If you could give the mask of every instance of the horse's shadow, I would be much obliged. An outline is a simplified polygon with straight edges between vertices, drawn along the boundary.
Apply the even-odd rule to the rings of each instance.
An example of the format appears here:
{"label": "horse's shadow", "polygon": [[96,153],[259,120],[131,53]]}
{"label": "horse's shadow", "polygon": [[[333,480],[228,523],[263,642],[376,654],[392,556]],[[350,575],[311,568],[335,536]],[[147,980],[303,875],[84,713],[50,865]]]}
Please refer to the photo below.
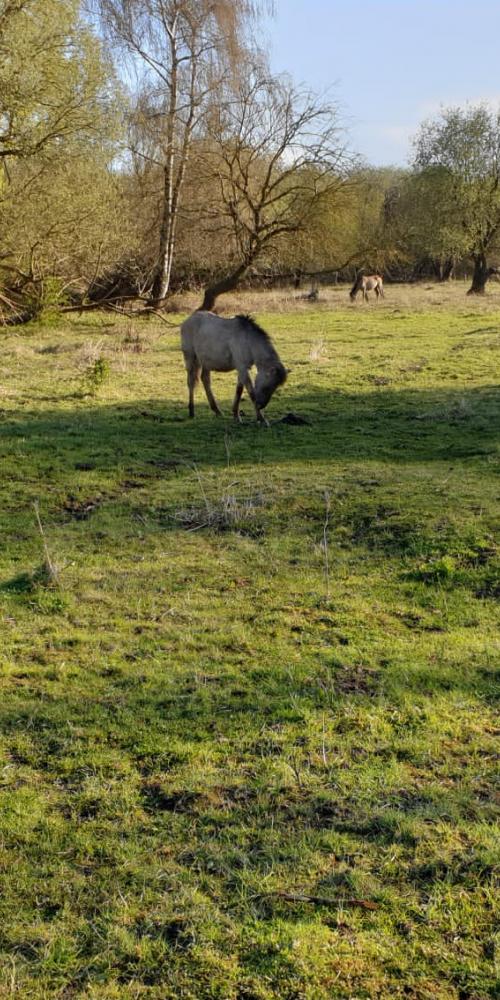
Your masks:
{"label": "horse's shadow", "polygon": [[[22,457],[15,460],[16,478],[22,478],[23,467],[29,476],[90,468],[107,475],[125,470],[129,473],[146,465],[157,469],[159,475],[168,466],[191,464],[210,466],[253,464],[374,460],[384,462],[425,462],[468,459],[495,453],[500,429],[498,389],[492,385],[474,389],[416,390],[383,388],[361,394],[320,389],[286,394],[275,399],[268,412],[269,428],[258,427],[248,411],[242,425],[235,424],[229,417],[215,418],[201,402],[194,420],[188,420],[184,404],[147,399],[119,405],[101,405],[94,401],[63,410],[4,412],[0,432],[4,454],[22,451]],[[286,410],[298,415],[300,422],[282,422],[280,418]]]}

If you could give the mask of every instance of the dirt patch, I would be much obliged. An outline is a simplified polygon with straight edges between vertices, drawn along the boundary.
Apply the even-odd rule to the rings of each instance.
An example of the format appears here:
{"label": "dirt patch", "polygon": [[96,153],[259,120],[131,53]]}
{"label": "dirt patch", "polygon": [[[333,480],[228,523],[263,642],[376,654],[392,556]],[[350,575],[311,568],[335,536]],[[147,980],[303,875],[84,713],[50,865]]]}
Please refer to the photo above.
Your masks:
{"label": "dirt patch", "polygon": [[345,667],[338,671],[335,676],[335,682],[336,690],[342,694],[360,694],[372,696],[377,692],[379,684],[379,670],[359,665]]}
{"label": "dirt patch", "polygon": [[169,791],[162,782],[155,780],[143,782],[141,790],[145,808],[149,812],[170,812],[189,813],[193,811],[195,806],[206,802],[205,796],[200,793],[187,789]]}
{"label": "dirt patch", "polygon": [[105,498],[99,495],[87,498],[82,500],[70,494],[64,502],[62,506],[67,515],[77,520],[87,520],[102,504]]}
{"label": "dirt patch", "polygon": [[299,414],[292,412],[288,412],[282,417],[274,421],[273,420],[273,424],[285,424],[294,426],[305,425],[310,426],[311,422],[306,418],[303,417]]}

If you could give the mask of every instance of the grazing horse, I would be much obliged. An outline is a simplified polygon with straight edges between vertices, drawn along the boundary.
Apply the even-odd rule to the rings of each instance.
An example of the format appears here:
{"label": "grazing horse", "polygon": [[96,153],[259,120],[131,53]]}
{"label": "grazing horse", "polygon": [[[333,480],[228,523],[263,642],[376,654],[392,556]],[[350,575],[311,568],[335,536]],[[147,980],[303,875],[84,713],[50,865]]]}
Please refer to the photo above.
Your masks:
{"label": "grazing horse", "polygon": [[363,296],[363,300],[368,301],[368,291],[375,291],[377,299],[384,296],[383,287],[383,280],[381,276],[377,274],[367,276],[360,271],[349,294],[351,301],[354,301],[359,291],[361,291]]}
{"label": "grazing horse", "polygon": [[[257,420],[262,423],[266,422],[261,412],[265,408],[276,388],[285,382],[287,373],[268,335],[250,316],[240,315],[230,318],[222,318],[209,311],[196,311],[181,325],[181,343],[186,367],[189,393],[189,416],[194,417],[194,388],[200,376],[212,411],[218,415],[222,414],[211,390],[210,371],[237,371],[237,384],[232,410],[235,420],[240,420],[239,407],[242,392],[245,387],[255,408]],[[254,364],[258,368],[254,386],[248,372]]]}

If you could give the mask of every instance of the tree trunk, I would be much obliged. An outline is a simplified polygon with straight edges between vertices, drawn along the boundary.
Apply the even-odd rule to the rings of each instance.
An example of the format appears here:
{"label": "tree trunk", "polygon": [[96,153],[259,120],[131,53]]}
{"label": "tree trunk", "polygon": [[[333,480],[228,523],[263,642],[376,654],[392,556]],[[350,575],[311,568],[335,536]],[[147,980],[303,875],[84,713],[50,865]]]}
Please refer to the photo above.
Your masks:
{"label": "tree trunk", "polygon": [[167,294],[170,285],[171,261],[165,248],[161,249],[160,260],[153,283],[151,293],[151,304],[157,308],[161,306]]}
{"label": "tree trunk", "polygon": [[164,168],[163,198],[157,267],[152,287],[151,298],[152,304],[158,308],[167,294],[169,288],[173,256],[174,232],[174,222],[173,187],[174,155],[173,134],[169,134],[166,161]]}
{"label": "tree trunk", "polygon": [[474,266],[472,284],[467,293],[468,295],[475,294],[485,294],[485,287],[490,273],[484,252],[473,256]]}
{"label": "tree trunk", "polygon": [[442,262],[440,268],[439,281],[442,283],[449,281],[452,276],[454,268],[454,261],[451,257]]}
{"label": "tree trunk", "polygon": [[174,247],[174,235],[176,208],[174,204],[175,142],[175,130],[177,110],[178,88],[178,75],[179,61],[177,49],[176,15],[171,26],[167,26],[169,40],[171,61],[169,103],[167,116],[166,139],[164,154],[165,160],[163,171],[163,198],[158,257],[157,267],[153,283],[151,297],[153,306],[160,307],[169,289]]}
{"label": "tree trunk", "polygon": [[170,280],[173,256],[172,235],[171,227],[172,223],[170,215],[170,206],[166,200],[164,206],[164,216],[162,222],[160,237],[160,244],[157,268],[154,279],[151,292],[151,303],[158,308],[162,303],[168,292],[170,284]]}
{"label": "tree trunk", "polygon": [[231,274],[207,287],[204,293],[204,298],[200,310],[205,311],[209,311],[213,310],[216,300],[218,296],[236,288],[240,279],[248,269],[249,263],[244,263],[237,268]]}

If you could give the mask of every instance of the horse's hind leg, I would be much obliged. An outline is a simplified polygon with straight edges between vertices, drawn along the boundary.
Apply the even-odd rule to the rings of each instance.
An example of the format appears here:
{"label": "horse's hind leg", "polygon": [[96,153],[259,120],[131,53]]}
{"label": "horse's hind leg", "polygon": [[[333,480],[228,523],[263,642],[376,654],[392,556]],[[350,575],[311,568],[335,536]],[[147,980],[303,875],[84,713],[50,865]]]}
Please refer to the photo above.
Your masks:
{"label": "horse's hind leg", "polygon": [[244,388],[244,384],[238,378],[232,409],[233,416],[236,421],[241,421],[239,410],[239,406],[242,394]]}
{"label": "horse's hind leg", "polygon": [[202,367],[201,378],[210,407],[215,414],[219,416],[223,414],[217,404],[211,388],[210,370]]}
{"label": "horse's hind leg", "polygon": [[200,367],[194,359],[191,360],[187,369],[187,379],[189,395],[189,403],[188,410],[190,419],[194,417],[194,390],[199,378],[200,371]]}

